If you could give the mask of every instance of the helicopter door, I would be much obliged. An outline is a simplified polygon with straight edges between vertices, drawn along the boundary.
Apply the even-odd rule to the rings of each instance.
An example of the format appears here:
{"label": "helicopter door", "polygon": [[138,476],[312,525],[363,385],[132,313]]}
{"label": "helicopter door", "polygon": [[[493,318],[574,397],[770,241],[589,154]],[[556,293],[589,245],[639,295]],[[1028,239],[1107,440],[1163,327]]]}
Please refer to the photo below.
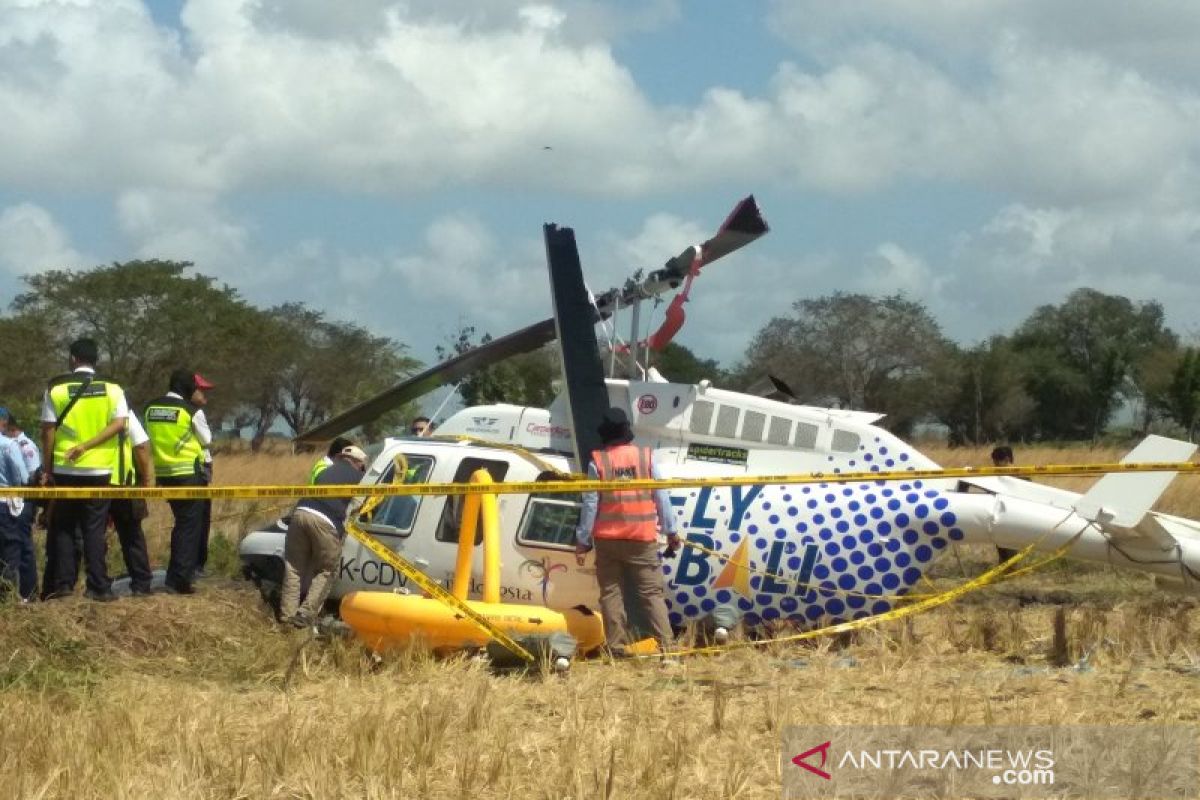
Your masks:
{"label": "helicopter door", "polygon": [[522,559],[520,570],[522,577],[533,577],[538,585],[532,601],[557,609],[581,606],[598,608],[598,587],[594,578],[594,567],[580,568],[574,564],[575,536],[581,513],[581,496],[577,494],[531,494],[516,533],[517,550]]}
{"label": "helicopter door", "polygon": [[[404,544],[415,528],[424,497],[415,495],[385,497],[369,514],[360,514],[356,522],[391,550],[411,558]],[[406,580],[392,566],[382,563],[359,542],[348,536],[343,548],[336,590],[338,596],[354,589],[379,590],[405,586]],[[401,481],[406,484],[428,483],[436,461],[429,455],[400,453],[379,477],[378,484],[392,483],[398,466],[402,471]],[[418,566],[424,567],[417,559]]]}
{"label": "helicopter door", "polygon": [[[462,518],[462,510],[466,495],[451,495],[446,497],[442,512],[436,528],[435,537],[436,543],[432,559],[436,566],[443,567],[448,577],[453,577]],[[494,482],[503,482],[511,465],[506,461],[465,456],[459,464],[451,480],[455,483],[468,483],[473,473],[482,468],[487,470]],[[475,544],[476,548],[472,571],[477,575],[482,564],[482,525],[476,528]],[[470,594],[476,597],[482,588],[473,579]]]}

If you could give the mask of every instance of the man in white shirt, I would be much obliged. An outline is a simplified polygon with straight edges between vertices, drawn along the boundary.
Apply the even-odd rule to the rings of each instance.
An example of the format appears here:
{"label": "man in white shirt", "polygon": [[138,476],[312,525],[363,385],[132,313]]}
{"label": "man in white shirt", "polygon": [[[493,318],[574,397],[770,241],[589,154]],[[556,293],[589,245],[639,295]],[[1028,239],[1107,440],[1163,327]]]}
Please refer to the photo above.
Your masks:
{"label": "man in white shirt", "polygon": [[[212,514],[212,499],[204,499],[203,504],[203,514],[198,542],[195,574],[197,578],[207,577],[206,565],[207,561]],[[192,404],[203,410],[207,404],[207,391],[216,387],[199,373],[194,373],[195,389],[191,397]],[[205,485],[211,486],[213,482],[213,460],[211,447],[205,447],[202,456],[202,473]]]}

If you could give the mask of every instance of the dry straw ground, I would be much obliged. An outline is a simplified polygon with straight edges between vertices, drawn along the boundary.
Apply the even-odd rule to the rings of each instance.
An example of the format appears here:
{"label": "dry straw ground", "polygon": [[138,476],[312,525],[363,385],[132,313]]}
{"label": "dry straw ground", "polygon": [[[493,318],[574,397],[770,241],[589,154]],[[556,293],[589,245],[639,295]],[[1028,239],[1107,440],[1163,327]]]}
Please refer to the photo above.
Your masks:
{"label": "dry straw ground", "polygon": [[[419,653],[395,654],[376,664],[351,642],[317,642],[304,633],[276,631],[252,592],[232,582],[213,582],[196,597],[160,597],[102,605],[73,600],[42,606],[0,608],[0,787],[16,798],[444,798],[771,798],[780,796],[780,730],[788,724],[999,724],[1076,722],[1154,724],[1200,720],[1200,614],[1196,601],[1158,592],[1147,578],[1097,568],[1057,567],[974,594],[959,604],[834,641],[729,652],[666,669],[647,663],[579,663],[565,677],[542,674],[495,674],[468,660],[435,661]],[[218,466],[225,483],[281,482],[302,477],[308,459],[259,461],[244,458]],[[994,562],[994,552],[964,548],[940,562],[935,582],[946,587]],[[1029,451],[1017,454],[1023,463],[1105,460],[1117,452]],[[1164,509],[1196,516],[1195,479],[1184,477],[1164,500]],[[985,463],[984,453],[935,453],[947,465]],[[235,536],[254,512],[233,506],[226,531]],[[1052,617],[1065,608],[1067,638],[1054,643]]]}

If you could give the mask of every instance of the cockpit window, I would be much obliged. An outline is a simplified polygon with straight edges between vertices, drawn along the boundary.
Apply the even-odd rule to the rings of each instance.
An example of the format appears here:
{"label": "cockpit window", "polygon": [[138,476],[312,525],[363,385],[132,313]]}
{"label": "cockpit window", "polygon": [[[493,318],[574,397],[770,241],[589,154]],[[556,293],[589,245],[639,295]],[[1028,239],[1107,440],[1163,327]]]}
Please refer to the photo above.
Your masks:
{"label": "cockpit window", "polygon": [[[372,531],[385,534],[406,536],[411,533],[417,511],[422,497],[414,495],[401,495],[386,498],[362,522]],[[406,484],[427,483],[433,469],[434,459],[427,455],[401,453],[384,471],[378,483],[392,483],[398,467],[403,470],[401,481]]]}
{"label": "cockpit window", "polygon": [[525,514],[518,532],[517,542],[524,545],[547,547],[554,549],[573,549],[575,542],[575,532],[580,520],[581,506],[578,495],[570,494],[546,494],[531,496]]}
{"label": "cockpit window", "polygon": [[858,449],[860,442],[859,434],[839,429],[835,429],[832,438],[831,449],[836,452],[854,452]]}

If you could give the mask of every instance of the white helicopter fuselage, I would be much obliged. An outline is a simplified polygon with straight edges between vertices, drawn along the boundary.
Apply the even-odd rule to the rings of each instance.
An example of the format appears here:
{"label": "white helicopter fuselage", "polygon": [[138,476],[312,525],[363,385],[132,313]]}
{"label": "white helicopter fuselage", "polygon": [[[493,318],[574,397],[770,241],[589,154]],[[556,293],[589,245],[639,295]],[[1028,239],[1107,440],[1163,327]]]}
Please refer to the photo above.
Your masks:
{"label": "white helicopter fuselage", "polygon": [[[693,546],[662,562],[672,622],[678,626],[727,608],[748,623],[786,619],[802,625],[823,625],[883,612],[892,606],[887,596],[907,594],[934,560],[954,542],[988,542],[1011,548],[1030,544],[1047,553],[1069,542],[1069,556],[1141,569],[1191,589],[1200,570],[1200,527],[1194,522],[1151,512],[1148,507],[1170,479],[1125,474],[1085,495],[1007,478],[749,485],[672,490],[670,500],[678,530]],[[609,380],[610,402],[629,411],[638,444],[649,446],[666,477],[683,478],[936,469],[937,465],[897,437],[872,424],[879,415],[799,406],[698,385]],[[498,405],[465,409],[444,422],[435,439],[397,438],[379,444],[363,483],[392,482],[398,460],[410,483],[465,482],[476,469],[487,468],[496,481],[531,482],[547,471],[579,472],[565,453],[571,434],[561,411]],[[556,608],[599,607],[592,556],[580,568],[574,559],[574,533],[579,513],[579,496],[500,494],[501,600]],[[450,584],[456,566],[460,500],[444,496],[397,496],[383,501],[360,525],[432,578]],[[358,590],[409,591],[408,580],[349,537],[342,552],[333,598]],[[1141,460],[1185,460],[1195,446],[1151,436]],[[282,534],[261,531],[243,541],[243,557],[282,552]],[[475,549],[471,598],[481,591],[483,554]]]}

